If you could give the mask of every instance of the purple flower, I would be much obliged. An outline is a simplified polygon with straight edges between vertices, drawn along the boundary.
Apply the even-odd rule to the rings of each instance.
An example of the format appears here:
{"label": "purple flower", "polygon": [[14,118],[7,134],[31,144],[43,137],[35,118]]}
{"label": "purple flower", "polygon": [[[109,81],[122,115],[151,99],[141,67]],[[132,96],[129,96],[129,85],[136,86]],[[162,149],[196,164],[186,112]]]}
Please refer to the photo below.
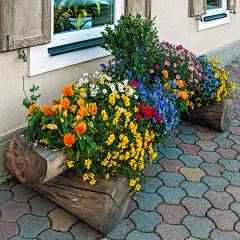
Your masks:
{"label": "purple flower", "polygon": [[157,63],[155,66],[156,69],[159,69],[160,67]]}

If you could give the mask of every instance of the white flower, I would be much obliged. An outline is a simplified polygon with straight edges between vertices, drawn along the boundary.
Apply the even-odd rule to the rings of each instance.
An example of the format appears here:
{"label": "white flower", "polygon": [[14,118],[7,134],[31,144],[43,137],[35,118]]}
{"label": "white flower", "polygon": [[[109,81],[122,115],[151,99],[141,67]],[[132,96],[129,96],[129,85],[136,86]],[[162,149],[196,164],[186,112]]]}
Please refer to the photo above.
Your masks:
{"label": "white flower", "polygon": [[107,80],[111,81],[113,79],[111,77],[107,77]]}
{"label": "white flower", "polygon": [[94,91],[93,91],[90,93],[91,97],[95,97],[97,93]]}
{"label": "white flower", "polygon": [[83,78],[79,78],[79,83],[83,83],[84,79],[83,81]]}
{"label": "white flower", "polygon": [[95,88],[95,84],[90,84],[90,88]]}
{"label": "white flower", "polygon": [[124,92],[124,88],[119,88],[119,90],[118,88],[119,92]]}
{"label": "white flower", "polygon": [[88,73],[84,73],[83,76],[86,77],[88,76]]}
{"label": "white flower", "polygon": [[111,91],[113,92],[111,93],[117,94],[118,93],[115,89]]}
{"label": "white flower", "polygon": [[88,79],[84,79],[84,83],[88,83],[90,81]]}
{"label": "white flower", "polygon": [[96,78],[97,77],[94,73],[93,76],[93,78]]}
{"label": "white flower", "polygon": [[128,80],[126,78],[123,82],[125,86],[128,84]]}
{"label": "white flower", "polygon": [[119,112],[122,113],[124,112],[124,108],[120,107],[122,108],[119,108]]}
{"label": "white flower", "polygon": [[129,94],[132,95],[133,95],[134,92],[132,88],[129,90]]}
{"label": "white flower", "polygon": [[100,73],[97,71],[95,71],[95,74],[98,75]]}
{"label": "white flower", "polygon": [[77,83],[77,86],[80,87],[82,86],[82,83]]}
{"label": "white flower", "polygon": [[118,87],[120,88],[124,88],[124,85],[120,83],[118,83]]}
{"label": "white flower", "polygon": [[134,98],[137,99],[138,99],[138,95],[134,95]]}
{"label": "white flower", "polygon": [[112,91],[115,90],[115,86],[112,84],[111,83],[110,87]]}
{"label": "white flower", "polygon": [[104,89],[101,91],[105,94],[108,92],[106,91],[108,90]]}
{"label": "white flower", "polygon": [[98,85],[96,85],[95,89],[98,90],[100,89]]}
{"label": "white flower", "polygon": [[126,117],[126,122],[129,122],[130,120],[129,116],[127,119]]}
{"label": "white flower", "polygon": [[105,75],[104,73],[103,78],[105,78],[106,80],[107,76],[106,73]]}

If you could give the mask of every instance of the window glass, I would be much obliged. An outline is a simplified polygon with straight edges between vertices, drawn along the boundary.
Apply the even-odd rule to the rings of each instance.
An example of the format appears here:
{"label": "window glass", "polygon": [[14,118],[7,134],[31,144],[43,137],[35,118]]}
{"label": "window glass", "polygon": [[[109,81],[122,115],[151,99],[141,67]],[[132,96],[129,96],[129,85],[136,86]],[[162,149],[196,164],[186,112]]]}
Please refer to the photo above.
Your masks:
{"label": "window glass", "polygon": [[221,5],[221,0],[207,0],[207,10],[215,9],[223,7]]}
{"label": "window glass", "polygon": [[77,31],[92,28],[102,26],[106,24],[114,24],[114,0],[54,0],[54,34],[65,32],[73,31]]}

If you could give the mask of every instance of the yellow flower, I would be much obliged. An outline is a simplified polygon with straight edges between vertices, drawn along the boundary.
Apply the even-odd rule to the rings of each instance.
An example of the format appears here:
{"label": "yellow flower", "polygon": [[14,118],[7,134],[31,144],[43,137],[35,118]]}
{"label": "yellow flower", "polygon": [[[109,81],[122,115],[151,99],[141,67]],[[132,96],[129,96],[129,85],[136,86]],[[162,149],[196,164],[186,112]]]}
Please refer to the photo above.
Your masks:
{"label": "yellow flower", "polygon": [[109,173],[108,173],[105,175],[106,179],[109,179],[110,177]]}
{"label": "yellow flower", "polygon": [[68,161],[67,163],[69,168],[75,167],[74,166],[73,161]]}
{"label": "yellow flower", "polygon": [[92,163],[92,160],[88,158],[88,159],[85,160],[85,165],[87,169],[89,169]]}
{"label": "yellow flower", "polygon": [[135,105],[134,110],[136,114],[139,110]]}
{"label": "yellow flower", "polygon": [[62,115],[66,118],[67,118],[67,110],[64,110]]}
{"label": "yellow flower", "polygon": [[130,179],[130,183],[128,184],[132,187],[135,186],[136,182],[136,180],[132,179]]}
{"label": "yellow flower", "polygon": [[88,173],[84,174],[82,178],[83,178],[84,182],[85,181],[89,179]]}
{"label": "yellow flower", "polygon": [[139,185],[138,183],[135,188],[136,191],[140,191],[141,187],[140,183]]}
{"label": "yellow flower", "polygon": [[84,93],[86,89],[85,88],[81,88],[80,91],[82,93]]}
{"label": "yellow flower", "polygon": [[94,180],[93,178],[90,182],[90,185],[94,185],[96,182],[95,178]]}
{"label": "yellow flower", "polygon": [[44,125],[42,126],[42,130],[46,129],[46,127],[48,126]]}
{"label": "yellow flower", "polygon": [[93,173],[89,173],[88,176],[93,179],[95,176]]}

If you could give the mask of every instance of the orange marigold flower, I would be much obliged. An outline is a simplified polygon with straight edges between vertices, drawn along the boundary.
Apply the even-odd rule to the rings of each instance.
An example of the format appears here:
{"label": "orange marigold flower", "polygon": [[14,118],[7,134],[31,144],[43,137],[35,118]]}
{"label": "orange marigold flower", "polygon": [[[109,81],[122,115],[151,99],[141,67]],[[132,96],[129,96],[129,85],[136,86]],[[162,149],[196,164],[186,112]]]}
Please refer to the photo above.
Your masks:
{"label": "orange marigold flower", "polygon": [[95,115],[97,111],[97,108],[96,103],[90,103],[89,105],[89,109],[87,110],[89,110],[91,114]]}
{"label": "orange marigold flower", "polygon": [[57,105],[56,101],[58,101],[58,100],[54,98],[52,104],[53,105]]}
{"label": "orange marigold flower", "polygon": [[51,113],[50,112],[49,106],[43,105],[41,109],[41,111],[47,115]]}
{"label": "orange marigold flower", "polygon": [[185,104],[187,106],[189,106],[189,102],[190,103],[188,99],[187,100]]}
{"label": "orange marigold flower", "polygon": [[73,146],[71,145],[75,143],[75,139],[76,139],[75,135],[70,134],[66,134],[63,138],[64,145],[65,144],[68,148],[69,147]]}
{"label": "orange marigold flower", "polygon": [[39,104],[35,103],[34,104],[29,106],[29,112],[30,114],[33,110],[34,112],[34,109],[38,107],[38,105]]}
{"label": "orange marigold flower", "polygon": [[87,98],[87,93],[86,92],[82,92],[81,91],[80,96],[85,98],[86,96]]}
{"label": "orange marigold flower", "polygon": [[70,85],[68,85],[62,89],[63,95],[65,96],[69,95],[67,96],[72,96],[74,92],[72,89],[72,86]]}
{"label": "orange marigold flower", "polygon": [[161,72],[165,75],[163,76],[166,80],[168,77],[168,71],[166,70],[164,70]]}
{"label": "orange marigold flower", "polygon": [[82,106],[81,106],[79,110],[78,111],[78,115],[79,113],[81,117],[86,116],[87,116],[87,108],[86,108]]}
{"label": "orange marigold flower", "polygon": [[189,95],[188,96],[187,92],[183,91],[179,93],[177,97],[179,98],[180,97],[184,98],[182,99],[187,99]]}
{"label": "orange marigold flower", "polygon": [[56,113],[54,110],[54,108],[53,108],[50,109],[50,114],[53,115],[57,114]]}
{"label": "orange marigold flower", "polygon": [[78,106],[85,106],[85,103],[83,99],[81,97],[77,102]]}
{"label": "orange marigold flower", "polygon": [[87,126],[84,122],[80,122],[74,129],[76,132],[76,133],[81,135],[86,132],[87,128]]}
{"label": "orange marigold flower", "polygon": [[60,103],[61,107],[67,109],[69,107],[70,103],[70,101],[66,98],[62,99],[61,98]]}
{"label": "orange marigold flower", "polygon": [[184,86],[184,84],[182,80],[177,81],[178,83],[179,88],[185,87]]}
{"label": "orange marigold flower", "polygon": [[170,89],[170,85],[167,83],[164,84],[164,88],[165,90],[168,86],[168,89]]}
{"label": "orange marigold flower", "polygon": [[76,105],[72,105],[70,108],[70,109],[73,113],[77,110],[77,106]]}

